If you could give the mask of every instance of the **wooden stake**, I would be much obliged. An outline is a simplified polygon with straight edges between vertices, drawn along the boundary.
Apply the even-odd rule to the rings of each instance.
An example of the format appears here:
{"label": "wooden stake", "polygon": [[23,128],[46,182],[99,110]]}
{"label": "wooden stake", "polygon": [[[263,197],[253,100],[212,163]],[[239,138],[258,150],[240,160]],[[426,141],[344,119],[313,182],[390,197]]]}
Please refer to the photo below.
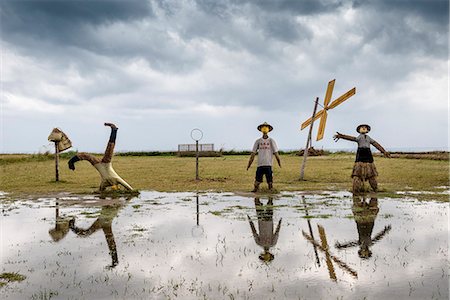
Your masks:
{"label": "wooden stake", "polygon": [[199,226],[199,196],[197,193],[196,198],[196,216],[197,226]]}
{"label": "wooden stake", "polygon": [[56,182],[60,181],[59,180],[59,155],[58,142],[55,142],[55,172]]}
{"label": "wooden stake", "polygon": [[[303,202],[305,207],[305,214],[307,218],[308,227],[309,229],[310,235],[314,241],[314,237],[310,220],[308,211],[306,202],[304,196],[301,196]],[[317,246],[313,243],[313,248],[315,253],[316,259],[316,263],[317,261],[318,266],[320,266],[320,262],[317,250]]]}
{"label": "wooden stake", "polygon": [[300,176],[300,180],[304,180],[304,171],[308,154],[309,147],[311,142],[313,126],[319,100],[319,97],[316,97],[316,99],[313,111],[310,127],[307,140],[306,146],[304,151],[303,160],[301,168]]}
{"label": "wooden stake", "polygon": [[196,180],[199,180],[199,157],[198,140],[196,140]]}

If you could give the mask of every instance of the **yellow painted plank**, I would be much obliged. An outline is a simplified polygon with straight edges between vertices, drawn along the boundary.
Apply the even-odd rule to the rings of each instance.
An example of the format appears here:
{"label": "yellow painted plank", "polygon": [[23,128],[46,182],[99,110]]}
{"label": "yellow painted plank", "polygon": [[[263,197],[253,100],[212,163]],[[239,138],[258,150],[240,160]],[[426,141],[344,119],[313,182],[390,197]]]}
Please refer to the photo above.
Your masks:
{"label": "yellow painted plank", "polygon": [[335,82],[335,78],[328,83],[328,84],[325,97],[324,100],[324,108],[327,109],[327,107],[331,99],[334,87]]}
{"label": "yellow painted plank", "polygon": [[328,115],[326,111],[325,111],[322,116],[319,126],[317,138],[317,141],[321,140],[323,138],[326,124],[327,119],[327,115]]}
{"label": "yellow painted plank", "polygon": [[332,109],[334,108],[352,96],[356,93],[356,88],[353,88],[332,102],[328,108],[328,109]]}
{"label": "yellow painted plank", "polygon": [[[303,123],[302,122],[301,129],[302,130],[311,124],[312,118],[312,117],[310,118]],[[317,113],[316,114],[314,120],[315,121],[319,118],[321,117],[324,112],[324,110],[322,110]]]}

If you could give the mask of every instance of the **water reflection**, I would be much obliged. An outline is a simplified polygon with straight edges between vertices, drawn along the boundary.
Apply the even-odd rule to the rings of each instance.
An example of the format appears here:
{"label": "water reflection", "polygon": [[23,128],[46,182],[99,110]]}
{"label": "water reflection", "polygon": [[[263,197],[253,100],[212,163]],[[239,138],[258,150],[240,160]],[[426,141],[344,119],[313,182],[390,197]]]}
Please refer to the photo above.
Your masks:
{"label": "water reflection", "polygon": [[[105,267],[110,269],[115,267],[119,264],[116,244],[112,227],[112,223],[117,214],[124,205],[116,203],[112,205],[106,205],[102,206],[98,218],[87,228],[83,228],[75,224],[77,218],[73,216],[60,216],[59,212],[60,208],[58,202],[56,202],[55,224],[55,228],[48,231],[54,242],[60,242],[67,234],[70,230],[78,236],[85,238],[90,236],[97,231],[102,230],[104,234],[107,244],[112,263]],[[131,197],[126,199],[127,202]]]}
{"label": "water reflection", "polygon": [[344,249],[352,247],[359,246],[358,254],[360,258],[367,259],[372,256],[372,252],[369,247],[383,238],[391,229],[391,225],[386,226],[372,238],[372,234],[376,218],[379,212],[377,194],[371,194],[369,202],[366,199],[367,195],[357,195],[353,194],[353,203],[352,210],[357,228],[358,236],[358,240],[350,241],[342,243],[336,241],[335,247],[338,249]]}
{"label": "water reflection", "polygon": [[337,278],[333,262],[337,264],[340,268],[352,276],[352,277],[357,278],[358,276],[357,272],[341,259],[331,253],[329,247],[326,234],[325,229],[322,225],[317,224],[317,227],[320,239],[320,243],[316,240],[315,240],[313,232],[306,202],[303,196],[302,197],[303,203],[305,207],[305,213],[308,225],[309,230],[309,234],[302,230],[302,233],[306,240],[310,242],[313,246],[316,257],[316,262],[320,268],[320,262],[317,250],[318,249],[325,254],[326,262],[327,267],[330,279],[337,282]]}
{"label": "water reflection", "polygon": [[55,219],[55,226],[54,228],[49,230],[49,233],[54,242],[58,242],[59,241],[65,237],[69,231],[69,222],[74,218],[72,217],[60,216],[59,213],[59,204],[60,203],[56,202]]}
{"label": "water reflection", "polygon": [[[130,203],[108,199],[100,200],[94,195],[76,197],[60,195],[60,207],[54,208],[55,198],[43,198],[36,201],[18,201],[6,208],[8,213],[2,216],[2,240],[1,247],[3,272],[15,272],[28,276],[25,282],[10,284],[0,290],[3,299],[30,299],[49,298],[49,292],[62,299],[167,299],[171,298],[190,299],[206,298],[211,299],[364,299],[448,299],[448,210],[448,203],[424,202],[381,197],[352,198],[352,194],[346,192],[312,195],[301,193],[280,194],[271,200],[265,195],[259,199],[227,194],[199,193],[198,200],[195,193],[172,193],[144,192]],[[361,259],[357,251],[366,244],[373,253],[369,259]],[[205,231],[201,238],[191,237],[191,229],[198,230],[203,226]],[[106,271],[105,265],[115,266],[114,270]],[[336,240],[342,248],[335,248]]]}
{"label": "water reflection", "polygon": [[202,225],[200,225],[200,221],[199,202],[199,194],[197,193],[195,197],[196,197],[196,225],[193,226],[191,231],[192,237],[197,237],[195,238],[202,237],[204,234],[204,229]]}
{"label": "water reflection", "polygon": [[253,222],[247,214],[248,219],[253,235],[256,244],[262,247],[264,251],[259,255],[259,259],[265,262],[269,262],[274,259],[274,255],[269,251],[271,247],[274,247],[277,243],[281,225],[282,219],[281,217],[278,223],[277,227],[274,233],[273,206],[273,198],[269,197],[267,204],[263,205],[258,197],[254,199],[256,212],[258,220],[259,235]]}

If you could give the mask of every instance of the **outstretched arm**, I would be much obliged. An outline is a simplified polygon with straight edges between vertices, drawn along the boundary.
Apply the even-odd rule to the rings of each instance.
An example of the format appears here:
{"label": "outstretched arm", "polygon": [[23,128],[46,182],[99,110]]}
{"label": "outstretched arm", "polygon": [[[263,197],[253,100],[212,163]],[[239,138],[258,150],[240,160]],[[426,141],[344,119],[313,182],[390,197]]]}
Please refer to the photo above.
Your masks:
{"label": "outstretched arm", "polygon": [[350,141],[356,142],[356,137],[348,135],[345,135],[338,132],[336,132],[336,133],[333,137],[336,143],[339,139],[342,139],[340,138]]}
{"label": "outstretched arm", "polygon": [[372,239],[372,242],[375,243],[382,239],[391,229],[391,225],[387,225],[389,226],[385,226],[385,228]]}
{"label": "outstretched arm", "polygon": [[389,158],[391,157],[389,153],[389,152],[386,151],[379,143],[374,140],[372,140],[371,144],[378,150],[386,157]]}
{"label": "outstretched arm", "polygon": [[74,170],[75,170],[75,163],[82,160],[86,160],[90,162],[93,166],[101,161],[96,157],[92,155],[85,153],[81,152],[71,158],[68,162],[69,169]]}
{"label": "outstretched arm", "polygon": [[75,226],[74,221],[74,220],[71,222],[69,224],[70,229],[78,236],[85,237],[89,236],[98,230],[102,228],[102,227],[100,222],[98,218],[88,229],[83,229]]}
{"label": "outstretched arm", "polygon": [[340,242],[336,242],[335,244],[335,248],[339,249],[343,249],[353,247],[359,245],[359,242],[357,241],[349,241],[351,242],[346,242],[342,244]]}

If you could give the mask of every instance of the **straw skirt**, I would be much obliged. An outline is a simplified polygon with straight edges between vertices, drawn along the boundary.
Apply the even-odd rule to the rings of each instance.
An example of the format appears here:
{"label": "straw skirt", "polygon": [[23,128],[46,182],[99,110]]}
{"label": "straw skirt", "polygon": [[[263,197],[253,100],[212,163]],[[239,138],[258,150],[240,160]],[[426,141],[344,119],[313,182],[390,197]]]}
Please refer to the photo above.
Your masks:
{"label": "straw skirt", "polygon": [[374,163],[366,162],[355,162],[352,173],[351,177],[358,177],[363,180],[367,180],[374,177],[378,176],[378,172],[377,171]]}

